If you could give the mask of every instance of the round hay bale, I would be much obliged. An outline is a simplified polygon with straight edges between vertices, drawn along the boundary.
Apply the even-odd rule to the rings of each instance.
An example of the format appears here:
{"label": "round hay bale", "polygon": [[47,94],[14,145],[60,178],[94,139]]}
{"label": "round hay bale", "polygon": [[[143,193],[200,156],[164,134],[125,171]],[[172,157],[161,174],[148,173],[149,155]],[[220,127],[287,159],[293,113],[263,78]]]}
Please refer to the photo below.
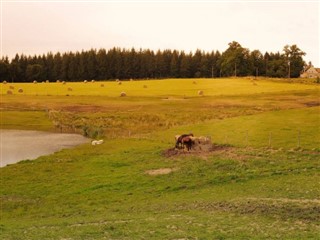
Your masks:
{"label": "round hay bale", "polygon": [[68,91],[72,91],[73,89],[70,87],[68,87]]}
{"label": "round hay bale", "polygon": [[9,86],[10,89],[14,90],[14,86]]}
{"label": "round hay bale", "polygon": [[8,90],[7,93],[8,95],[12,95],[14,93],[10,90]]}
{"label": "round hay bale", "polygon": [[23,93],[23,89],[21,88],[19,89],[18,90],[19,93]]}
{"label": "round hay bale", "polygon": [[100,84],[100,87],[104,87],[104,84]]}
{"label": "round hay bale", "polygon": [[56,83],[60,83],[60,80],[56,80]]}
{"label": "round hay bale", "polygon": [[32,82],[35,84],[37,84],[37,81],[35,80]]}
{"label": "round hay bale", "polygon": [[65,81],[61,81],[63,82],[61,83],[65,85],[67,83]]}
{"label": "round hay bale", "polygon": [[5,80],[4,79],[3,84],[7,84],[7,81]]}
{"label": "round hay bale", "polygon": [[116,82],[119,82],[121,80],[117,79],[116,78]]}
{"label": "round hay bale", "polygon": [[147,85],[143,85],[143,88],[147,88]]}
{"label": "round hay bale", "polygon": [[198,95],[203,96],[204,92],[201,90],[199,90],[198,93]]}
{"label": "round hay bale", "polygon": [[45,83],[45,81],[42,81],[42,83]]}
{"label": "round hay bale", "polygon": [[51,81],[47,80],[46,79],[46,83],[49,83]]}
{"label": "round hay bale", "polygon": [[120,81],[119,80],[118,85],[121,85],[123,83]]}
{"label": "round hay bale", "polygon": [[130,77],[130,81],[133,81],[132,77],[131,79]]}
{"label": "round hay bale", "polygon": [[87,80],[84,80],[84,83],[87,83]]}
{"label": "round hay bale", "polygon": [[193,140],[194,145],[193,143],[192,149],[196,151],[206,152],[210,152],[211,151],[213,146],[210,138],[201,136],[199,137],[194,137]]}
{"label": "round hay bale", "polygon": [[96,81],[94,79],[90,81],[93,83]]}
{"label": "round hay bale", "polygon": [[120,97],[124,97],[127,96],[125,92],[121,92],[120,95]]}

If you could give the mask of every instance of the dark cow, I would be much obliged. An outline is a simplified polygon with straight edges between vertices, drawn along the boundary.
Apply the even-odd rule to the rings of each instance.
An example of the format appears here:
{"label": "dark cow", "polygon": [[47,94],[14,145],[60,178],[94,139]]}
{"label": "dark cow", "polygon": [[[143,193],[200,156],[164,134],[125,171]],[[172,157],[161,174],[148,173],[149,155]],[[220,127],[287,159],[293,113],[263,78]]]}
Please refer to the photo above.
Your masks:
{"label": "dark cow", "polygon": [[187,150],[190,151],[192,147],[192,146],[194,143],[191,137],[189,136],[185,136],[187,137],[182,138],[181,142],[183,146],[186,146]]}
{"label": "dark cow", "polygon": [[179,149],[184,148],[182,147],[187,146],[188,152],[191,149],[193,142],[191,138],[189,138],[195,136],[191,133],[189,134],[183,134],[179,136],[176,136],[176,143],[175,147]]}

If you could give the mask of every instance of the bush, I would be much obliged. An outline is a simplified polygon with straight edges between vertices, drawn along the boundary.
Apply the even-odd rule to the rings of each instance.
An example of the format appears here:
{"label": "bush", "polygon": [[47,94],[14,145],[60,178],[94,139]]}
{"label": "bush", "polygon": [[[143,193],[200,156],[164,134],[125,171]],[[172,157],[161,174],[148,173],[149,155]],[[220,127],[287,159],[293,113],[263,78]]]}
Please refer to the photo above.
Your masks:
{"label": "bush", "polygon": [[83,134],[85,137],[94,138],[98,138],[104,135],[104,130],[100,127],[84,125],[82,128],[83,132]]}

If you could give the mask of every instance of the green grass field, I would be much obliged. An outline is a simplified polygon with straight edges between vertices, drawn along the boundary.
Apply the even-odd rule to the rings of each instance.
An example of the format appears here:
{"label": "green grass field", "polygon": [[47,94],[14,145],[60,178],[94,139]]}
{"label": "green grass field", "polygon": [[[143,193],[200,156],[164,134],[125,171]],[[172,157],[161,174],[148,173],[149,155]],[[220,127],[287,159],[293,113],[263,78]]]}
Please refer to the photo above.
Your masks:
{"label": "green grass field", "polygon": [[[1,127],[9,129],[39,129],[47,131],[77,132],[91,137],[104,138],[106,143],[96,146],[87,144],[30,161],[26,160],[0,169],[1,179],[0,197],[1,207],[0,238],[5,239],[320,239],[320,85],[296,83],[264,79],[239,79],[182,79],[124,82],[118,86],[116,82],[90,83],[69,83],[7,84],[1,86]],[[214,152],[198,155],[188,154],[167,158],[164,152],[174,146],[174,135],[190,131],[197,135],[210,136],[218,148]],[[149,170],[171,169],[169,174],[150,175]],[[12,95],[5,94],[10,86],[14,86]],[[121,91],[125,91],[128,97],[119,97]],[[197,95],[199,90],[204,91],[204,96]],[[22,95],[16,91],[20,88],[24,89]],[[69,86],[73,91],[66,91]]]}

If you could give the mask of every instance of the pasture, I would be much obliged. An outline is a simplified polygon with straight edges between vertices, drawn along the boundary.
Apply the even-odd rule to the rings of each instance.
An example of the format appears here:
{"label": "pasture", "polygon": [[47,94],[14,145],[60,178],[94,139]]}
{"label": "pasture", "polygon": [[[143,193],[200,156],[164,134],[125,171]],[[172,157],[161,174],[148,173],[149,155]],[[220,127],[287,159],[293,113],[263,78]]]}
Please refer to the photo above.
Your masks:
{"label": "pasture", "polygon": [[[87,144],[29,161],[24,161],[0,169],[1,179],[1,209],[0,238],[5,239],[316,239],[320,238],[320,87],[312,83],[298,83],[267,79],[230,78],[226,79],[175,79],[152,81],[123,81],[121,85],[116,82],[73,83],[1,84],[1,127],[11,129],[39,129],[47,131],[76,132],[94,138],[105,140],[103,144],[95,146]],[[199,135],[210,136],[217,149],[207,154],[184,154],[168,157],[166,151],[174,146],[175,134],[190,132]],[[120,97],[120,92],[126,92],[127,97]],[[13,94],[7,94],[10,86],[12,90]],[[161,174],[149,174],[153,171]]]}

